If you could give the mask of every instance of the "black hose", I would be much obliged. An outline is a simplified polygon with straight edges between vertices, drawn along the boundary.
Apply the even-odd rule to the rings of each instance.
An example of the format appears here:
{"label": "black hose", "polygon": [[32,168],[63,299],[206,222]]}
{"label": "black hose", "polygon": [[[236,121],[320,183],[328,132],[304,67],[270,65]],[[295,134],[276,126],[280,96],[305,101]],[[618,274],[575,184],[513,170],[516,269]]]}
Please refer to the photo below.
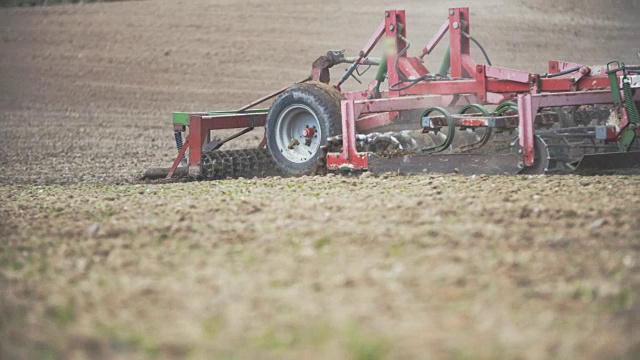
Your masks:
{"label": "black hose", "polygon": [[483,54],[488,65],[492,66],[492,63],[487,53],[481,44],[474,38],[467,33],[466,32],[462,32],[463,36],[467,37],[470,40],[476,44]]}
{"label": "black hose", "polygon": [[550,74],[546,74],[542,77],[547,78],[552,78],[557,77],[575,72],[580,70],[582,68],[580,67],[576,67],[574,68],[569,69],[556,73]]}
{"label": "black hose", "polygon": [[[389,89],[391,91],[400,91],[405,90],[413,86],[422,81],[427,81],[433,78],[431,75],[427,74],[415,79],[408,79],[399,69],[399,59],[407,52],[411,45],[409,41],[401,35],[399,33],[398,36],[401,40],[405,41],[407,45],[398,53],[394,62],[394,69],[400,79],[400,81],[394,84],[390,84]],[[400,88],[395,87],[404,82],[409,82],[409,84]]]}
{"label": "black hose", "polygon": [[[397,55],[394,62],[394,69],[400,79],[400,81],[395,84],[389,86],[389,91],[400,91],[405,90],[413,86],[424,79],[424,76],[413,80],[409,80],[399,69],[399,59],[407,52],[411,45],[410,42],[399,34],[398,33],[398,38],[399,38],[406,42],[406,45]],[[403,82],[409,82],[411,83],[401,88],[394,88]]]}
{"label": "black hose", "polygon": [[409,81],[403,73],[399,71],[399,59],[407,52],[411,45],[410,42],[398,34],[398,37],[405,41],[407,45],[398,53],[394,62],[394,68],[400,79],[404,81]]}
{"label": "black hose", "polygon": [[[411,45],[407,39],[398,34],[398,37],[405,41],[407,44],[398,54],[394,62],[394,68],[398,76],[402,80],[397,83],[389,86],[389,91],[400,91],[405,90],[413,86],[422,81],[428,81],[433,80],[436,78],[429,74],[424,75],[416,79],[411,80],[407,78],[403,73],[399,71],[399,58],[403,56],[407,52]],[[465,32],[463,30],[462,34],[477,45],[483,54],[488,65],[492,66],[492,63],[487,53],[482,45],[474,38]],[[396,88],[396,86],[403,82],[411,82],[405,86],[400,88]]]}
{"label": "black hose", "polygon": [[424,76],[413,80],[411,80],[409,84],[400,88],[397,88],[398,85],[404,82],[405,81],[400,81],[396,83],[389,86],[389,90],[392,91],[402,91],[407,89],[413,86],[422,81],[427,81],[427,80]]}

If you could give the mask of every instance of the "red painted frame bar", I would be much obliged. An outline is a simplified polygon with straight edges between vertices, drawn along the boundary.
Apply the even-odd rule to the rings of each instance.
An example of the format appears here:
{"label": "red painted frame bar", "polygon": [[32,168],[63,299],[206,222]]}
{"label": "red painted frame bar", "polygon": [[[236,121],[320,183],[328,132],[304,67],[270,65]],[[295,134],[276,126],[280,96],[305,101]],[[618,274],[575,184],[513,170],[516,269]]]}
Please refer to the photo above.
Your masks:
{"label": "red painted frame bar", "polygon": [[446,34],[449,30],[450,23],[447,19],[443,24],[438,31],[430,40],[423,50],[423,52],[421,58],[431,53]]}
{"label": "red painted frame bar", "polygon": [[208,116],[201,114],[191,114],[189,117],[189,133],[188,137],[189,145],[189,166],[198,166],[200,162],[203,147],[209,142],[210,136],[210,131],[214,130],[227,129],[257,127],[261,127],[265,126],[267,114],[263,113],[253,114],[249,113],[245,114],[239,113],[235,114]]}
{"label": "red painted frame bar", "polygon": [[464,31],[470,34],[469,8],[455,8],[450,10],[449,20],[450,46],[450,73],[452,78],[462,78],[469,77],[470,75],[463,65],[463,58],[470,55],[470,46],[469,39],[462,35],[463,25],[464,27],[463,20],[466,24]]}
{"label": "red painted frame bar", "polygon": [[528,84],[531,80],[532,73],[528,73],[528,72],[501,67],[495,66],[484,65],[485,71],[486,76],[493,79],[511,81],[519,83]]}
{"label": "red painted frame bar", "polygon": [[[361,109],[360,114],[375,113],[393,111],[397,111],[421,109],[426,109],[435,106],[448,106],[450,102],[450,98],[445,96],[428,94],[428,95],[405,96],[399,98],[377,99],[354,101],[356,108]],[[466,98],[471,102],[475,102],[475,96],[470,96]]]}
{"label": "red painted frame bar", "polygon": [[[426,94],[482,94],[481,86],[483,81],[481,73],[477,73],[477,79],[459,80],[455,81],[445,80],[440,80],[418,83],[407,89],[398,92],[403,96]],[[585,76],[575,85],[570,78],[558,78],[540,79],[539,92],[563,92],[581,90],[600,90],[609,88],[609,79],[605,76]],[[486,93],[521,93],[532,91],[530,84],[519,82],[486,78]]]}
{"label": "red painted frame bar", "polygon": [[357,119],[356,126],[356,130],[363,132],[367,131],[383,126],[388,125],[394,122],[398,117],[400,113],[393,111],[395,112],[389,112],[379,113],[367,115]]}
{"label": "red painted frame bar", "polygon": [[[400,80],[400,76],[395,70],[395,63],[399,53],[406,45],[406,42],[398,38],[399,23],[401,27],[400,35],[406,38],[407,28],[405,18],[405,11],[399,11],[393,10],[385,12],[385,36],[390,44],[385,44],[393,50],[387,53],[387,84],[397,84]],[[397,92],[392,92],[388,95],[391,97],[397,97],[401,95]],[[407,57],[406,52],[402,57]]]}
{"label": "red painted frame bar", "polygon": [[363,58],[368,56],[373,49],[385,33],[385,28],[386,20],[383,20],[377,28],[374,33],[367,42],[363,48],[360,52],[359,56]]}
{"label": "red painted frame bar", "polygon": [[[491,67],[484,65],[478,65],[478,68],[485,67],[487,90],[489,92],[529,92],[531,89],[531,83],[535,75],[517,70],[502,68]],[[427,93],[435,94],[458,93],[475,93],[476,86],[482,74],[476,74],[476,78],[461,80],[438,80],[423,82],[417,84],[408,89],[401,91],[401,95],[417,95]],[[599,75],[595,76],[584,76],[575,85],[570,77],[544,78],[540,78],[540,92],[553,92],[572,91],[572,86],[577,85],[575,90],[595,90],[608,89],[610,85],[606,75]],[[490,74],[494,75],[498,74],[501,78],[493,78]],[[524,81],[524,75],[531,78],[527,81]],[[515,80],[508,80],[512,78]]]}
{"label": "red painted frame bar", "polygon": [[358,153],[356,147],[356,137],[355,120],[359,115],[355,106],[355,100],[343,100],[341,103],[342,124],[343,134],[342,138],[343,144],[343,149],[341,153],[331,153],[327,154],[327,167],[329,170],[350,169],[366,169],[368,166],[368,153]]}
{"label": "red painted frame bar", "polygon": [[171,179],[176,170],[177,169],[185,154],[185,153],[189,146],[189,137],[187,137],[187,139],[178,153],[178,155],[175,159],[166,177],[166,179]]}
{"label": "red painted frame bar", "polygon": [[202,120],[204,129],[209,130],[229,129],[253,127],[260,127],[265,126],[267,114],[265,113],[260,113],[256,114],[234,114],[226,115],[204,116],[200,116]]}
{"label": "red painted frame bar", "polygon": [[579,67],[583,67],[585,65],[573,63],[563,61],[553,60],[554,61],[549,61],[548,66],[549,70],[549,74],[553,74],[566,70],[573,68]]}

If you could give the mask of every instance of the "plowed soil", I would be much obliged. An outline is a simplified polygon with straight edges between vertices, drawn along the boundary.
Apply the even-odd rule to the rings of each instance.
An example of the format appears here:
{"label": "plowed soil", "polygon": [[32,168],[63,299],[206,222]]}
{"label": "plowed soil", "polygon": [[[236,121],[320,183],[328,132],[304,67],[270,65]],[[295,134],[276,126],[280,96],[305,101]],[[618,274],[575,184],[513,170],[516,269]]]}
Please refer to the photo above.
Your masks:
{"label": "plowed soil", "polygon": [[[355,55],[378,24],[385,8],[407,9],[409,39],[416,44],[426,43],[444,20],[449,6],[471,6],[472,32],[487,50],[494,64],[545,73],[547,60],[557,59],[592,64],[618,60],[637,64],[640,5],[637,0],[599,1],[406,1],[399,3],[379,1],[152,0],[0,9],[0,265],[0,359],[8,358],[356,358],[534,359],[545,358],[636,358],[640,356],[640,221],[639,176],[558,177],[540,176],[472,176],[450,175],[273,178],[199,183],[147,184],[135,180],[145,168],[167,166],[175,156],[170,115],[173,110],[197,111],[235,108],[309,75],[311,61],[333,48]],[[235,148],[256,145],[262,134],[252,133],[234,143]],[[426,66],[436,69],[441,53],[435,53]]]}

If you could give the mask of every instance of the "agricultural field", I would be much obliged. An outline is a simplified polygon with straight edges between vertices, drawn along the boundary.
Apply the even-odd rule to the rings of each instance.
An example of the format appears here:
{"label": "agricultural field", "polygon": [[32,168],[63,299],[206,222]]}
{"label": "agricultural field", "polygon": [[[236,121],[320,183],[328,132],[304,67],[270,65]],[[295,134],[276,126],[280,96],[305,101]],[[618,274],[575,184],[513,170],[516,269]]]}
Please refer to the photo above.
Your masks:
{"label": "agricultural field", "polygon": [[[329,176],[162,183],[138,180],[145,168],[168,166],[175,156],[170,112],[235,108],[307,76],[313,60],[332,48],[357,53],[388,8],[407,9],[409,35],[415,43],[425,43],[442,22],[449,6],[471,6],[473,35],[482,42],[495,64],[543,73],[551,58],[596,64],[616,60],[638,64],[639,1],[417,1],[153,0],[0,8],[0,354],[0,359],[60,358],[65,359],[194,358],[247,359],[417,359],[634,359],[640,357],[640,176],[467,176],[452,174]],[[256,146],[261,137],[256,131],[236,141],[234,147]],[[429,68],[437,68],[441,53],[426,61]]]}

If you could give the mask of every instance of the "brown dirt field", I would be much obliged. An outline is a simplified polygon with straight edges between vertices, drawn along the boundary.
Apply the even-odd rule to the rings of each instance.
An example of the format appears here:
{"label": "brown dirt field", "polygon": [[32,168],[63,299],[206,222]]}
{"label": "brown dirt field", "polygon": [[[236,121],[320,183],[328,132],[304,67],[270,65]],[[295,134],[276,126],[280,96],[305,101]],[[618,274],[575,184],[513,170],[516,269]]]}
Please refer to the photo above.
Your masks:
{"label": "brown dirt field", "polygon": [[[417,43],[425,43],[443,20],[451,1],[312,1],[154,0],[31,8],[0,9],[0,275],[0,358],[358,358],[490,358],[637,358],[640,353],[639,305],[640,287],[640,197],[638,176],[562,177],[474,177],[450,175],[274,178],[203,183],[141,184],[134,180],[146,167],[167,166],[175,155],[170,123],[170,112],[233,108],[309,75],[311,61],[331,48],[355,53],[376,27],[385,8],[406,8],[410,38]],[[619,60],[637,64],[640,5],[637,0],[599,1],[490,1],[459,1],[454,5],[471,6],[473,35],[483,43],[495,64],[543,72],[548,59],[595,63]],[[251,135],[236,144],[245,147],[257,141],[259,135]],[[426,64],[436,68],[439,53]]]}

